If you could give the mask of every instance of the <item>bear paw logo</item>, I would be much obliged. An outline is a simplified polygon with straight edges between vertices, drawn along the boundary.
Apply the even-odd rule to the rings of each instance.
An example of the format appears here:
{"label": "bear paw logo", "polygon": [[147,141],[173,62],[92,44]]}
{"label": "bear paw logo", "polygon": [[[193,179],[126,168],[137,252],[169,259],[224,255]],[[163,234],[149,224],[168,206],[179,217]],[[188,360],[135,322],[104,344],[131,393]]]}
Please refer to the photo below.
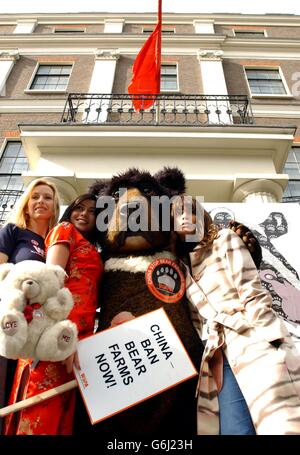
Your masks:
{"label": "bear paw logo", "polygon": [[151,264],[150,264],[146,272],[146,283],[151,293],[160,300],[166,303],[174,303],[179,301],[183,296],[185,292],[185,278],[177,263],[175,261],[165,258],[154,260]]}
{"label": "bear paw logo", "polygon": [[164,289],[170,293],[173,294],[176,286],[176,280],[178,276],[176,272],[174,272],[172,267],[162,267],[156,271],[157,278],[158,284],[160,289]]}

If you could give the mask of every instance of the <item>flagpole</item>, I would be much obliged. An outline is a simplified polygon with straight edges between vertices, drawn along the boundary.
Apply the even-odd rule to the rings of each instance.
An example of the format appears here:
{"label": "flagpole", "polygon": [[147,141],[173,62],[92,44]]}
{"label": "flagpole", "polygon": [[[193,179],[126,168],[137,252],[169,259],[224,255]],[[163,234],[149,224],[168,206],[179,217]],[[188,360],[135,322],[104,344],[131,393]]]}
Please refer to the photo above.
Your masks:
{"label": "flagpole", "polygon": [[132,69],[132,78],[130,83],[128,86],[128,92],[132,97],[132,102],[136,111],[145,110],[156,104],[157,96],[160,92],[161,58],[161,40],[162,18],[162,0],[158,0],[158,21],[153,31],[139,52],[134,62]]}
{"label": "flagpole", "polygon": [[[161,59],[162,39],[162,0],[158,0],[158,24],[160,24],[160,27],[158,41],[158,55],[160,72],[159,79],[159,94],[160,94],[161,74]],[[159,124],[160,114],[160,102],[158,98],[157,100],[157,104],[156,119],[156,123]]]}

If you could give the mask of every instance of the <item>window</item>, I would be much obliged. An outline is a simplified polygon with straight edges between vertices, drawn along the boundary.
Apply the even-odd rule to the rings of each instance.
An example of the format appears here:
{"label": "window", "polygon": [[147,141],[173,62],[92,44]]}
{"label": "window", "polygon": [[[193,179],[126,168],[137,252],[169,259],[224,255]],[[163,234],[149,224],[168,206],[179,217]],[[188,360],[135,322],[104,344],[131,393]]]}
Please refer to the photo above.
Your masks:
{"label": "window", "polygon": [[164,91],[177,91],[178,89],[177,74],[177,66],[176,64],[174,65],[162,65],[161,68],[161,90]]}
{"label": "window", "polygon": [[266,35],[264,31],[252,30],[244,30],[246,29],[240,30],[235,30],[234,28],[234,34],[236,37],[245,38],[257,38],[266,37]]}
{"label": "window", "polygon": [[21,142],[17,141],[8,141],[0,160],[0,226],[5,220],[24,190],[24,185],[21,177],[21,173],[29,168],[28,162],[23,150]]}
{"label": "window", "polygon": [[[167,28],[162,28],[162,34],[173,34],[175,33],[175,29],[169,28],[171,29]],[[143,33],[147,34],[151,34],[154,30],[154,28],[143,28]]]}
{"label": "window", "polygon": [[286,95],[287,93],[280,74],[278,69],[246,69],[246,73],[248,81],[251,91],[252,95],[258,94],[265,95]]}
{"label": "window", "polygon": [[293,147],[288,156],[284,170],[289,176],[289,181],[287,185],[284,193],[283,200],[291,202],[292,201],[300,201],[300,147]]}
{"label": "window", "polygon": [[32,83],[30,87],[31,90],[46,90],[44,91],[53,90],[65,90],[67,87],[72,67],[72,65],[40,65],[35,75]]}
{"label": "window", "polygon": [[61,28],[57,28],[59,29],[54,29],[54,33],[85,33],[85,29],[73,29],[65,28],[67,29]]}

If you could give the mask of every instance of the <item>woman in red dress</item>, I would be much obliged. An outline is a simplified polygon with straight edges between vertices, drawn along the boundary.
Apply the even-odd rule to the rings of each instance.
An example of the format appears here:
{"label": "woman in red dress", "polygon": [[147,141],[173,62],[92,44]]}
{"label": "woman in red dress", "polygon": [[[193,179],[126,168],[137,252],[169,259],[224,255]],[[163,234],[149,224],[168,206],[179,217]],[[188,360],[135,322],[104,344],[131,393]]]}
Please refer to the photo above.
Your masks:
{"label": "woman in red dress", "polygon": [[[47,251],[47,263],[60,265],[66,270],[67,276],[65,284],[71,291],[74,299],[74,306],[68,318],[77,324],[80,339],[93,334],[98,296],[98,286],[103,270],[103,266],[100,255],[96,248],[95,243],[97,234],[96,227],[96,197],[90,194],[85,194],[77,198],[66,210],[58,225],[51,230],[46,238],[45,243]],[[76,390],[71,390],[37,405],[32,406],[21,411],[17,415],[12,414],[7,417],[5,423],[5,435],[72,435],[73,420],[75,406]],[[35,361],[20,359],[18,364],[9,404],[31,397],[52,388],[56,387],[73,379],[72,369],[73,363],[79,367],[76,352],[68,358],[62,362]]]}

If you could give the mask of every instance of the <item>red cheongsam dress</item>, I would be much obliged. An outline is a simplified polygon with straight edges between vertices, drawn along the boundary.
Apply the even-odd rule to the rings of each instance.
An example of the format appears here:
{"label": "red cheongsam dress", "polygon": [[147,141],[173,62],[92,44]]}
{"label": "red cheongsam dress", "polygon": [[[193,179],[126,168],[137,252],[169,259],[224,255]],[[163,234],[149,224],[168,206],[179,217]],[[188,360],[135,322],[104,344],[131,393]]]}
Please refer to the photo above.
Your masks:
{"label": "red cheongsam dress", "polygon": [[[50,231],[45,241],[46,251],[54,244],[63,243],[69,245],[70,253],[66,269],[67,276],[65,284],[73,294],[74,306],[69,315],[69,319],[77,324],[80,339],[92,334],[94,329],[95,314],[98,296],[98,287],[103,271],[103,266],[101,258],[96,248],[77,231],[73,224],[64,221]],[[41,403],[27,408],[17,413],[7,416],[5,420],[4,433],[8,435],[71,435],[72,431],[75,403],[75,390],[71,390]],[[41,361],[37,363],[31,360],[19,359],[11,394],[9,404],[31,397],[74,379],[73,373],[68,374],[64,365],[60,362]]]}

